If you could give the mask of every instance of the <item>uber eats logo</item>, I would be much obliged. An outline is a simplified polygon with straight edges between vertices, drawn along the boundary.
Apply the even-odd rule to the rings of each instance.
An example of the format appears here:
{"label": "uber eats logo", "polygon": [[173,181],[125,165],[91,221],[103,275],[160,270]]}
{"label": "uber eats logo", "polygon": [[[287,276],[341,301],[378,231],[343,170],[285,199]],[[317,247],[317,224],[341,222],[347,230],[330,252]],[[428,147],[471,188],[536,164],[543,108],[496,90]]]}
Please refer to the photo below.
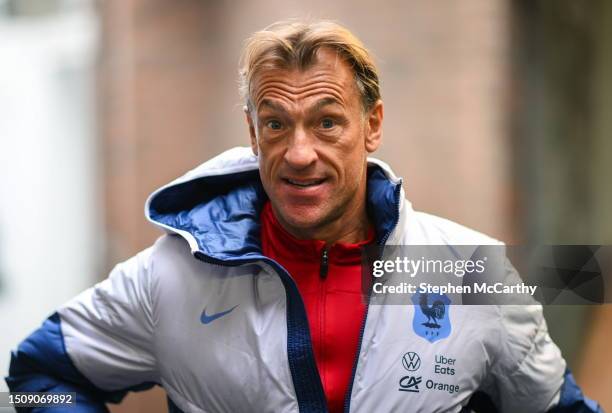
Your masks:
{"label": "uber eats logo", "polygon": [[[419,392],[419,385],[422,380],[421,376],[407,375],[400,378],[399,383],[399,391],[412,392]],[[419,369],[421,365],[421,360],[418,354],[414,352],[408,352],[403,355],[402,360],[402,365],[404,369],[408,371],[413,372]]]}

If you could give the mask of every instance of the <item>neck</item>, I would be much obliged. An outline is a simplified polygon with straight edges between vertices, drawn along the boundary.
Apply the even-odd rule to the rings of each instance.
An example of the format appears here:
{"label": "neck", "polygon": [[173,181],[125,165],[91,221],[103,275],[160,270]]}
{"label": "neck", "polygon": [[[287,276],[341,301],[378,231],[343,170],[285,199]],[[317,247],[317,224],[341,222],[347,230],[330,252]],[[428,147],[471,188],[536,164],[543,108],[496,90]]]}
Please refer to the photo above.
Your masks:
{"label": "neck", "polygon": [[285,230],[298,239],[319,240],[324,241],[327,245],[332,245],[336,243],[357,243],[368,238],[368,231],[370,227],[370,223],[364,208],[359,214],[350,214],[350,220],[348,215],[343,216],[342,218],[326,225],[322,228],[312,228],[306,229],[293,227],[284,222],[281,218],[277,216],[279,222]]}
{"label": "neck", "polygon": [[370,224],[364,205],[358,213],[347,215],[342,217],[347,219],[340,219],[335,222],[323,230],[313,238],[324,240],[327,244],[331,245],[338,242],[345,243],[356,243],[365,240],[368,235],[368,231]]}

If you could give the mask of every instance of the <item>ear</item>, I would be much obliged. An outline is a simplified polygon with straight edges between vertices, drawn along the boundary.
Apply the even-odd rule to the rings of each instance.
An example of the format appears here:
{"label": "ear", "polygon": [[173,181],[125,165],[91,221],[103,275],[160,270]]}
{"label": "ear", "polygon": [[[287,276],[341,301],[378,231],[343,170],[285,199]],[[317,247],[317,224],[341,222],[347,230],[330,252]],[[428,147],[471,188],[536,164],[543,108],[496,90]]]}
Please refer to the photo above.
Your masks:
{"label": "ear", "polygon": [[248,126],[250,138],[250,142],[253,153],[257,156],[258,154],[257,136],[256,135],[255,125],[250,112],[247,107],[246,105],[243,109],[244,110],[246,119]]}
{"label": "ear", "polygon": [[383,102],[379,99],[370,110],[366,116],[366,130],[365,147],[367,152],[371,153],[377,150],[381,143],[382,137],[383,109]]}

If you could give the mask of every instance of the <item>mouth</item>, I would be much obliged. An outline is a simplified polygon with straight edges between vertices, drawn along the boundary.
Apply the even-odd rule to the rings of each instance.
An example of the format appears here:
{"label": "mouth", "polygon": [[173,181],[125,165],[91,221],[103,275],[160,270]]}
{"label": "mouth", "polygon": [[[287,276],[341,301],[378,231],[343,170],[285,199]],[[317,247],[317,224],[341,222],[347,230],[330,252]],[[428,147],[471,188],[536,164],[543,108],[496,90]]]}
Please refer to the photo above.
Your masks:
{"label": "mouth", "polygon": [[287,178],[281,178],[284,182],[294,187],[299,188],[307,188],[314,187],[320,185],[326,181],[326,178],[303,179]]}

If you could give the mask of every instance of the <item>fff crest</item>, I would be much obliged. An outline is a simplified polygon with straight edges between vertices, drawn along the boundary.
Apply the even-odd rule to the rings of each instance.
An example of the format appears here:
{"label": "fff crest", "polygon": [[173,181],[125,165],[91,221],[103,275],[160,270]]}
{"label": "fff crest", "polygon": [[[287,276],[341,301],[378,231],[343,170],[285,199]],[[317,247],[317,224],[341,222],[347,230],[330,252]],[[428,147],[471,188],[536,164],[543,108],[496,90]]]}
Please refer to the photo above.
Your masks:
{"label": "fff crest", "polygon": [[451,327],[449,315],[450,305],[450,300],[446,295],[422,293],[417,293],[412,296],[412,300],[414,307],[413,329],[415,333],[432,343],[438,340],[448,337],[451,332]]}

